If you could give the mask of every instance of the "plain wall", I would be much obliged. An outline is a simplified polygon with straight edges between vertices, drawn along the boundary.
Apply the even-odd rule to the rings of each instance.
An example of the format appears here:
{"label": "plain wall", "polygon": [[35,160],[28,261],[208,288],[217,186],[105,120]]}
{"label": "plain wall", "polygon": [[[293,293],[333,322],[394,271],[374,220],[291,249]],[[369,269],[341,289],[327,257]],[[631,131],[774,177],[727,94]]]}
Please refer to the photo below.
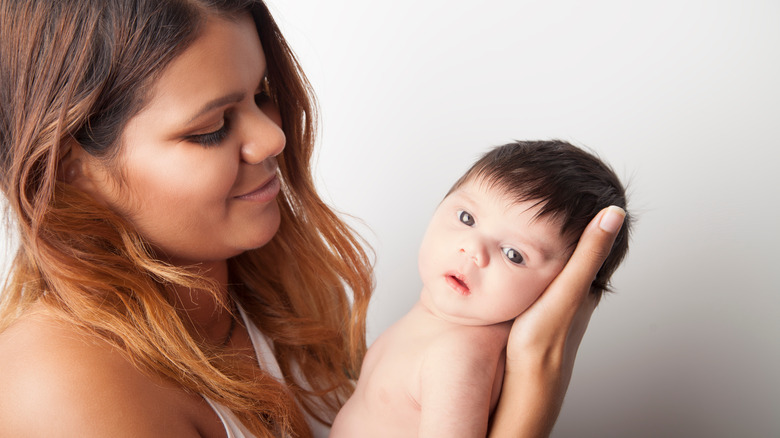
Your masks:
{"label": "plain wall", "polygon": [[[371,341],[411,307],[420,290],[416,266],[417,248],[431,213],[454,180],[488,147],[517,139],[560,138],[594,150],[611,163],[630,188],[630,209],[638,218],[628,259],[614,278],[615,292],[596,311],[581,349],[569,393],[553,437],[759,437],[780,436],[780,341],[780,278],[775,252],[780,246],[777,162],[780,89],[780,3],[773,1],[483,1],[270,0],[271,7],[318,93],[323,113],[317,175],[320,187],[334,207],[359,219],[354,221],[377,253],[377,290],[370,310],[369,337]],[[11,237],[2,236],[5,250]]]}

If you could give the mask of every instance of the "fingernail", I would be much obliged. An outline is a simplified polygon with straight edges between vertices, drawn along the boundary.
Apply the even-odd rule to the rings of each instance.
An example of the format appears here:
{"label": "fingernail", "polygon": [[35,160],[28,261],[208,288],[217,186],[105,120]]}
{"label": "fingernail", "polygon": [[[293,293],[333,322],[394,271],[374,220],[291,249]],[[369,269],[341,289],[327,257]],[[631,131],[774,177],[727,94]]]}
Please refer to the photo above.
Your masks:
{"label": "fingernail", "polygon": [[623,222],[626,215],[625,211],[621,208],[616,206],[610,206],[604,214],[599,223],[599,227],[603,230],[610,233],[616,233],[621,227]]}

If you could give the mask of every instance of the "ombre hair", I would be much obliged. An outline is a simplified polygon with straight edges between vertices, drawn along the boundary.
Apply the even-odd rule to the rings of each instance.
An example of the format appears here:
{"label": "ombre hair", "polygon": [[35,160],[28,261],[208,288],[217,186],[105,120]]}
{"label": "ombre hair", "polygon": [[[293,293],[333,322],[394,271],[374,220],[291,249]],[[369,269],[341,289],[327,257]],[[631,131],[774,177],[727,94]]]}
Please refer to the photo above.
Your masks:
{"label": "ombre hair", "polygon": [[542,141],[519,141],[496,147],[486,153],[452,186],[448,195],[468,181],[482,181],[506,194],[519,202],[534,201],[540,207],[536,217],[544,217],[559,222],[561,234],[573,248],[591,220],[604,208],[613,205],[626,209],[627,215],[610,252],[591,285],[591,291],[600,297],[604,291],[610,290],[609,283],[612,275],[627,254],[633,216],[627,211],[627,197],[622,183],[610,166],[596,156],[567,142],[556,140]]}
{"label": "ombre hair", "polygon": [[[372,287],[371,262],[363,241],[320,199],[313,184],[311,162],[317,123],[316,106],[311,88],[265,5],[259,0],[0,0],[0,185],[8,203],[9,217],[19,232],[20,244],[0,298],[0,332],[34,303],[42,303],[66,321],[113,344],[136,366],[228,407],[258,436],[271,436],[279,432],[308,437],[303,410],[328,423],[351,392],[365,352],[365,318]],[[233,296],[274,344],[275,353],[288,384],[280,383],[222,351],[196,341],[190,321],[174,306],[173,287],[209,289],[226,309],[230,306],[217,294],[215,285],[188,270],[163,263],[126,219],[57,178],[61,159],[73,141],[109,166],[116,165],[121,135],[128,120],[144,108],[156,78],[198,37],[209,15],[231,19],[244,12],[252,13],[266,57],[271,96],[279,108],[287,143],[279,162],[283,190],[278,198],[282,219],[279,231],[267,245],[228,260]]]}

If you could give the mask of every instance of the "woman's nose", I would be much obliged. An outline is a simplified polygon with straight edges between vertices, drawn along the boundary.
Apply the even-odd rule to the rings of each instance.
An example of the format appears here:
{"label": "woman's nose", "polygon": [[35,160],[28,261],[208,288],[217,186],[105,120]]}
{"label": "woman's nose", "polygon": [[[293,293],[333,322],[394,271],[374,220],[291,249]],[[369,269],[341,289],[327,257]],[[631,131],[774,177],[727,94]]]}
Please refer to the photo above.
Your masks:
{"label": "woman's nose", "polygon": [[281,121],[279,115],[278,110],[270,104],[267,104],[255,109],[247,118],[245,132],[244,141],[241,147],[241,160],[248,164],[258,164],[270,157],[274,157],[280,154],[284,149],[286,142],[286,137],[281,127]]}

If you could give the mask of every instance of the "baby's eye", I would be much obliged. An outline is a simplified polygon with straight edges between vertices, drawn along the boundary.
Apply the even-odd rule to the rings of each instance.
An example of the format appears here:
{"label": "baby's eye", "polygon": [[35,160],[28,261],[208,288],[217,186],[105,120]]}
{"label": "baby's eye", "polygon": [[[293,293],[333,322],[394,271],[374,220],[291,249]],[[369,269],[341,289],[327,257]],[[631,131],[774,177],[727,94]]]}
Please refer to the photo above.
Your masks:
{"label": "baby's eye", "polygon": [[512,248],[507,247],[501,249],[505,255],[512,263],[519,264],[524,264],[525,260],[520,252]]}
{"label": "baby's eye", "polygon": [[459,221],[468,226],[473,226],[475,222],[473,216],[469,213],[463,210],[459,210],[458,209],[457,214]]}

